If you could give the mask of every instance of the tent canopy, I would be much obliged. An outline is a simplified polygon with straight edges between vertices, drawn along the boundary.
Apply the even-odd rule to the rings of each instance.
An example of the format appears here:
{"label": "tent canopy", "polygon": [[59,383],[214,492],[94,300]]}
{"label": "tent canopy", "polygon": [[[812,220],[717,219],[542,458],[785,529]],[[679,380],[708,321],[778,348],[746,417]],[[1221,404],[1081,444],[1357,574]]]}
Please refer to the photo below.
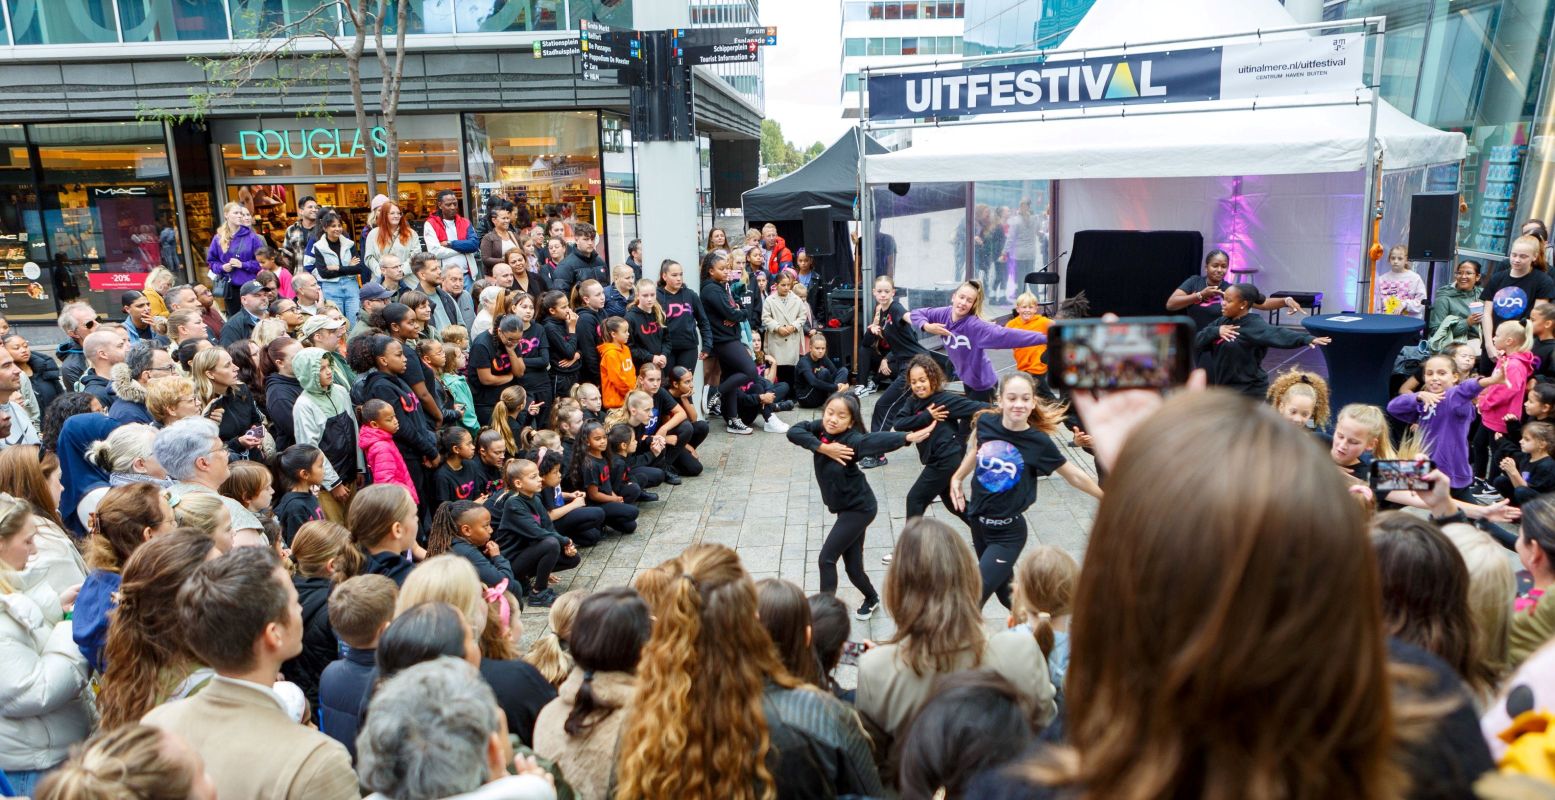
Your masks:
{"label": "tent canopy", "polygon": [[[1171,104],[1172,113],[1127,114],[1128,108],[1101,108],[1096,116],[970,124],[914,130],[911,149],[865,157],[868,183],[989,181],[1015,177],[1039,179],[1203,177],[1353,172],[1366,168],[1370,106],[1353,104],[1299,108],[1275,107],[1213,110],[1218,104],[1190,103]],[[1278,0],[1099,0],[1064,42],[1061,48],[1117,49],[1124,44],[1231,35],[1296,25]],[[1376,154],[1389,171],[1460,161],[1466,153],[1466,137],[1421,124],[1378,99]]]}
{"label": "tent canopy", "polygon": [[[853,129],[845,133],[830,147],[811,161],[789,175],[745,192],[741,197],[745,220],[762,222],[803,219],[802,209],[807,206],[824,205],[831,207],[833,220],[852,220],[852,210],[857,197],[859,156],[857,130]],[[865,135],[866,154],[886,153],[886,148]]]}

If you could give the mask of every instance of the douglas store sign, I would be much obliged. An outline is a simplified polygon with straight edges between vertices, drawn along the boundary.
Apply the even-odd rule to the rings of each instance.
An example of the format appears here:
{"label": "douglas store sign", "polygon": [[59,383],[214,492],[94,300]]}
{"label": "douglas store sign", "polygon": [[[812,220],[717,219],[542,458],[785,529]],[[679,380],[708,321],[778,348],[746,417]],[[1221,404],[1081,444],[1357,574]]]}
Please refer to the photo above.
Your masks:
{"label": "douglas store sign", "polygon": [[1222,100],[1299,94],[1349,92],[1363,87],[1364,38],[1358,34],[1267,39],[1262,42],[1089,58],[1042,59],[985,66],[872,75],[867,80],[868,118],[876,120],[959,117],[1001,113],[1079,109],[1089,106]]}
{"label": "douglas store sign", "polygon": [[285,158],[296,160],[347,158],[361,156],[367,146],[371,146],[376,157],[385,157],[388,151],[387,132],[383,127],[373,127],[365,138],[361,130],[354,128],[273,129],[241,130],[237,132],[240,160],[277,160]]}

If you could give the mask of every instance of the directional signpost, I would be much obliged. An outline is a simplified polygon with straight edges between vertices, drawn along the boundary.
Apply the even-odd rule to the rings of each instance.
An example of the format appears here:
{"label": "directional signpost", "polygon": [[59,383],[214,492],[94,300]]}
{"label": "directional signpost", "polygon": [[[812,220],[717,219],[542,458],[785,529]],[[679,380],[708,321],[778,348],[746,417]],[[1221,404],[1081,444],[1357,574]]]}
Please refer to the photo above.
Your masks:
{"label": "directional signpost", "polygon": [[757,60],[759,48],[776,44],[778,30],[774,27],[725,27],[721,28],[704,28],[674,29],[671,44],[677,58],[693,66],[714,64],[752,62]]}
{"label": "directional signpost", "polygon": [[635,31],[618,31],[581,19],[579,44],[580,52],[580,74],[583,79],[599,81],[603,70],[617,70],[619,83],[640,84],[644,74],[642,33]]}

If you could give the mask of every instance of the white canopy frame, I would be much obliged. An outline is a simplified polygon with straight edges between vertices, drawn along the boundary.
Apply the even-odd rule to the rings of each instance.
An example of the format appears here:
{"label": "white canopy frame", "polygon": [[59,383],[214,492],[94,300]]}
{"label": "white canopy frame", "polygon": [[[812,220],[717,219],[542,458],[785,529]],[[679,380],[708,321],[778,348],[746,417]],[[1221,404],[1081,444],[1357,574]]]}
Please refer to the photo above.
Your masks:
{"label": "white canopy frame", "polygon": [[[1364,142],[1365,219],[1361,243],[1358,297],[1369,298],[1372,275],[1369,253],[1374,243],[1372,220],[1380,218],[1378,180],[1382,166],[1377,136],[1379,109],[1385,103],[1380,96],[1386,17],[1372,17],[1289,25],[1218,35],[1185,37],[1115,45],[1041,49],[945,59],[863,70],[859,136],[894,129],[944,128],[1022,122],[1056,123],[1074,120],[1259,111],[1288,114],[1295,111],[1342,106],[1367,106],[1367,130]],[[1164,51],[1176,46],[1210,46],[1259,42],[1263,37],[1318,32],[1329,34],[1360,32],[1373,49],[1367,84],[1350,95],[1287,95],[1239,100],[1090,106],[1059,111],[992,114],[957,120],[875,120],[869,115],[868,82],[872,76],[901,75],[994,62],[1061,56],[1088,57]],[[876,269],[873,230],[876,221],[868,159],[861,154],[859,168],[861,287],[871,286]],[[860,318],[863,291],[856,293],[855,318]],[[1010,175],[1009,178],[1054,179],[1051,175]],[[887,180],[905,182],[901,174]],[[1059,211],[1054,209],[1055,226]]]}

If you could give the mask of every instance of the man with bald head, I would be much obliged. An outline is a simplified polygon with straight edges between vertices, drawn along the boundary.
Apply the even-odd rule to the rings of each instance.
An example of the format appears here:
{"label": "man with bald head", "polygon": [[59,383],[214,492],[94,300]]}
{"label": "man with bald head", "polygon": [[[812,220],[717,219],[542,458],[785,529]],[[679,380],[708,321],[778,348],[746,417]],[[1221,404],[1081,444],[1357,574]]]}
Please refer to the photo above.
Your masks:
{"label": "man with bald head", "polygon": [[123,331],[117,328],[99,327],[83,340],[83,352],[89,368],[75,384],[75,390],[89,393],[98,398],[104,410],[108,410],[117,398],[112,381],[112,367],[125,361],[129,341]]}

